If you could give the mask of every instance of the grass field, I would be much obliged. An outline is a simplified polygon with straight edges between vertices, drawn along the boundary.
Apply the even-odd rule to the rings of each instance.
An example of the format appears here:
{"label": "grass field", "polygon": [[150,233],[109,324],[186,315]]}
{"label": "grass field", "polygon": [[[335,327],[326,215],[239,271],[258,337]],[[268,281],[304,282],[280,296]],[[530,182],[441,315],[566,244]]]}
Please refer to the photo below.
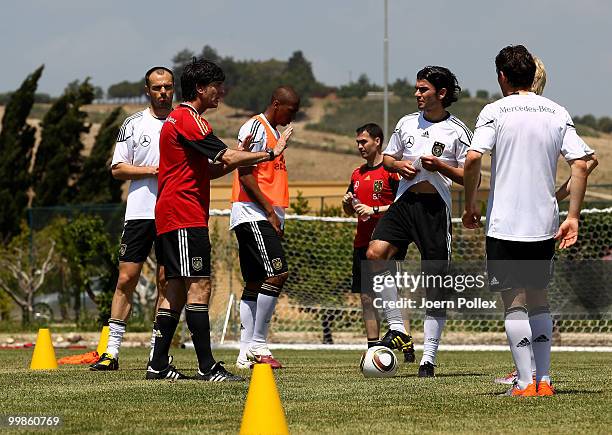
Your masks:
{"label": "grass field", "polygon": [[[277,351],[276,356],[288,366],[275,374],[291,433],[407,433],[417,431],[423,433],[455,432],[472,433],[609,433],[612,422],[612,393],[609,386],[612,375],[612,353],[557,353],[553,355],[553,376],[559,395],[551,398],[521,398],[497,397],[505,388],[492,383],[492,379],[510,369],[508,352],[446,352],[441,354],[436,379],[420,379],[416,377],[416,365],[403,365],[394,379],[365,379],[358,371],[359,351]],[[19,350],[0,351],[0,391],[1,415],[59,415],[63,420],[62,427],[54,432],[77,433],[238,433],[248,383],[208,383],[193,381],[143,381],[147,352],[143,349],[123,349],[120,357],[121,371],[111,373],[89,372],[83,367],[63,367],[53,372],[32,372],[27,369],[31,353]],[[192,350],[173,349],[177,366],[192,375],[195,366],[195,356]],[[235,359],[235,351],[217,350],[216,356],[229,362]],[[66,355],[67,351],[59,351],[58,357]]]}

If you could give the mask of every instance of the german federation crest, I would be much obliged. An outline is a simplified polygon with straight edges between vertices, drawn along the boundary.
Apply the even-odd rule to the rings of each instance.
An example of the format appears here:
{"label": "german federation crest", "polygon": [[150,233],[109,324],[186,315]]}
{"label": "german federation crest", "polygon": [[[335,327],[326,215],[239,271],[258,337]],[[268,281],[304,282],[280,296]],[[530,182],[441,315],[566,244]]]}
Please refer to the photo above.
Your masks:
{"label": "german federation crest", "polygon": [[443,143],[438,142],[434,142],[434,144],[432,148],[432,155],[434,155],[436,157],[440,157],[442,154],[444,150],[445,146]]}
{"label": "german federation crest", "polygon": [[272,260],[272,265],[275,270],[280,270],[282,267],[282,261],[280,258],[276,258]]}
{"label": "german federation crest", "polygon": [[383,180],[375,180],[373,185],[373,189],[374,193],[378,193],[382,192],[383,188]]}
{"label": "german federation crest", "polygon": [[194,271],[198,271],[202,270],[203,266],[203,264],[202,257],[193,257],[192,260],[192,269],[193,267]]}

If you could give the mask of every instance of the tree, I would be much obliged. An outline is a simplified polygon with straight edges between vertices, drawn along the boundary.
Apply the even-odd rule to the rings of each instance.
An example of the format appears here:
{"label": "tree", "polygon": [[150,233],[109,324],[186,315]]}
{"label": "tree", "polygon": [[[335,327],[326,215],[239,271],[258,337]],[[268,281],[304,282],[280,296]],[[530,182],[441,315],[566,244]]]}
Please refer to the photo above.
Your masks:
{"label": "tree", "polygon": [[[108,231],[104,228],[104,223],[100,217],[81,215],[62,227],[58,242],[58,250],[67,263],[69,271],[69,280],[74,293],[75,304],[74,309],[78,320],[80,312],[80,295],[84,292],[97,304],[100,315],[101,324],[110,317],[110,307],[118,272],[116,261],[114,245],[109,240]],[[94,281],[102,291],[96,295],[93,288]]]}
{"label": "tree", "polygon": [[597,121],[597,120],[594,115],[590,114],[586,114],[588,115],[584,115],[580,120],[580,123],[589,127],[596,129],[598,128]]}
{"label": "tree", "polygon": [[83,159],[81,153],[83,146],[81,135],[89,131],[90,126],[85,123],[88,114],[81,110],[82,105],[91,103],[94,97],[93,88],[87,79],[74,88],[67,90],[51,107],[42,120],[42,136],[36,155],[33,173],[33,187],[35,194],[33,204],[37,206],[48,206],[69,203],[74,200],[77,190],[76,182],[82,169]]}
{"label": "tree", "polygon": [[22,309],[22,321],[24,325],[29,323],[32,316],[35,296],[42,287],[48,274],[55,266],[55,241],[45,233],[41,234],[37,243],[30,247],[30,229],[22,223],[21,233],[13,238],[6,248],[0,249],[0,289],[9,296]]}
{"label": "tree", "polygon": [[302,51],[295,51],[289,59],[287,63],[287,68],[283,78],[283,84],[288,84],[292,86],[301,97],[301,103],[304,107],[308,105],[310,96],[323,94],[326,87],[317,81],[312,70],[312,65],[304,56]]}
{"label": "tree", "polygon": [[476,91],[476,98],[481,99],[488,100],[489,98],[489,93],[487,90],[483,90],[481,89]]}
{"label": "tree", "polygon": [[128,82],[130,81],[123,81],[109,86],[107,93],[110,99],[129,100],[137,99],[145,95],[144,84],[142,81]]}
{"label": "tree", "polygon": [[608,133],[612,133],[612,118],[605,116],[601,117],[598,121],[598,129],[603,132]]}
{"label": "tree", "polygon": [[111,112],[103,122],[97,135],[91,153],[84,163],[82,172],[77,183],[78,192],[75,202],[80,203],[114,203],[121,202],[122,188],[123,181],[114,179],[111,175],[109,169],[109,164],[112,158],[113,149],[120,129],[123,116],[122,108],[118,107]]}
{"label": "tree", "polygon": [[180,83],[180,77],[182,74],[185,65],[192,60],[195,55],[192,51],[187,49],[183,49],[172,58],[173,66],[173,70],[175,81],[175,97],[182,100],[182,95]]}
{"label": "tree", "polygon": [[95,86],[94,89],[94,99],[96,100],[100,100],[104,99],[104,93],[103,89],[99,86]]}
{"label": "tree", "polygon": [[24,217],[24,212],[29,202],[28,191],[30,186],[31,178],[28,172],[35,141],[35,128],[27,124],[27,118],[33,105],[38,81],[41,76],[44,66],[41,66],[26,78],[19,89],[11,94],[2,119],[2,128],[0,132],[0,155],[4,156],[0,162],[0,202],[2,206],[0,210],[0,232],[3,239],[7,240],[13,235],[18,234],[20,222]]}
{"label": "tree", "polygon": [[339,97],[346,98],[356,97],[357,98],[364,98],[369,91],[381,91],[382,88],[370,82],[369,77],[365,74],[361,74],[356,82],[351,82],[350,84],[341,86],[337,93]]}
{"label": "tree", "polygon": [[276,87],[283,83],[282,77],[286,70],[286,63],[275,60],[269,60],[264,62],[251,62],[240,67],[243,68],[241,76],[250,78],[247,80],[243,80],[228,91],[225,101],[229,105],[242,108],[254,112],[262,111],[268,104],[272,93]]}
{"label": "tree", "polygon": [[459,98],[462,99],[466,99],[471,98],[471,94],[469,90],[467,89],[463,89],[461,90]]}
{"label": "tree", "polygon": [[304,198],[302,190],[297,190],[297,196],[295,201],[290,203],[290,207],[293,213],[300,215],[304,215],[308,214],[311,210],[308,199]]}
{"label": "tree", "polygon": [[414,98],[414,85],[409,82],[406,78],[402,79],[398,78],[389,86],[389,90],[393,92],[397,96],[403,98]]}
{"label": "tree", "polygon": [[[225,103],[255,112],[263,110],[269,102],[270,96],[274,89],[281,85],[292,85],[300,95],[302,106],[308,105],[309,97],[313,95],[324,95],[330,91],[327,87],[316,81],[311,64],[304,56],[301,51],[295,51],[286,62],[273,59],[262,61],[236,61],[231,57],[223,57],[212,47],[205,45],[201,51],[200,57],[217,63],[224,71],[226,78],[224,85],[226,90]],[[182,97],[180,89],[180,77],[186,64],[192,61],[194,55],[192,51],[185,49],[175,55],[173,59],[176,87],[176,94],[178,98]]]}

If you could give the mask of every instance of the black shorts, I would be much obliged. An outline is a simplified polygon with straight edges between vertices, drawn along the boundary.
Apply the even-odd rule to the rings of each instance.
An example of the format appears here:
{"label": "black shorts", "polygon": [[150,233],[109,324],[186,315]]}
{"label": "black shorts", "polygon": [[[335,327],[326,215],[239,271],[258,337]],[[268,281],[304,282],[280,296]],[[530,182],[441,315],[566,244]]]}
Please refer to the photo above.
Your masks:
{"label": "black shorts", "polygon": [[120,262],[126,262],[141,263],[145,262],[151,250],[156,239],[155,219],[139,219],[125,221],[121,239],[118,258]]}
{"label": "black shorts", "polygon": [[555,239],[533,242],[509,241],[486,236],[487,271],[490,291],[501,291],[513,289],[545,289],[552,278],[554,270]]}
{"label": "black shorts", "polygon": [[414,242],[419,250],[422,260],[444,260],[449,261],[451,257],[451,235],[452,235],[450,214],[443,199],[436,193],[415,193],[407,191],[389,207],[386,213],[382,216],[373,233],[372,240],[379,240],[388,242],[401,251],[405,251],[410,243]]}
{"label": "black shorts", "polygon": [[211,269],[211,247],[209,239],[209,232],[207,227],[193,227],[171,231],[158,236],[159,249],[155,251],[158,255],[158,264],[164,265],[166,279],[194,277],[210,277]]}
{"label": "black shorts", "polygon": [[[360,247],[354,248],[353,252],[352,275],[352,293],[360,293],[364,292],[362,284],[362,267],[363,261],[367,261],[367,257],[366,255],[368,247],[366,246],[364,247]],[[393,260],[401,261],[405,259],[406,252],[405,248],[403,251],[399,251],[393,258]]]}
{"label": "black shorts", "polygon": [[239,256],[242,275],[245,282],[249,282],[262,281],[269,277],[276,276],[287,272],[288,268],[283,247],[280,238],[270,223],[266,220],[250,222],[241,223],[234,228],[239,247]]}

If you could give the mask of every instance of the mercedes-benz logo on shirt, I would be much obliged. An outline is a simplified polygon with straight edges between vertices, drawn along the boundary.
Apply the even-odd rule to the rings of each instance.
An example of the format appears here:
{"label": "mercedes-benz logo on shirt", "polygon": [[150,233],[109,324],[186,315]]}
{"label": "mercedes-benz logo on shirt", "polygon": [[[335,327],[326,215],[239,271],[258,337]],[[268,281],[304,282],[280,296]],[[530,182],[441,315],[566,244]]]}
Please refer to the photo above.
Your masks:
{"label": "mercedes-benz logo on shirt", "polygon": [[140,140],[139,143],[140,146],[144,147],[148,147],[151,142],[151,138],[147,135],[143,135]]}
{"label": "mercedes-benz logo on shirt", "polygon": [[415,142],[414,136],[409,136],[407,140],[407,147],[409,148],[413,146],[414,144],[414,140]]}

